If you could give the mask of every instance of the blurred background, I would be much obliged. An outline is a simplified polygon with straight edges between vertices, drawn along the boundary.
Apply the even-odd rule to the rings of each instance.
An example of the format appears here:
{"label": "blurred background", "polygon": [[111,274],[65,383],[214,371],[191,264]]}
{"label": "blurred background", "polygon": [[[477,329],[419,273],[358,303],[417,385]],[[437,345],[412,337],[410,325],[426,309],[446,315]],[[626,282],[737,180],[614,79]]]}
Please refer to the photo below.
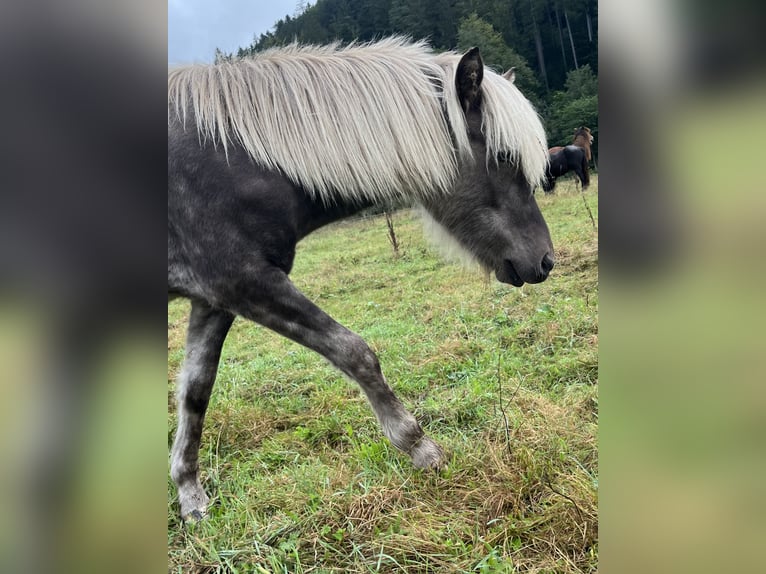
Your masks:
{"label": "blurred background", "polygon": [[600,496],[601,567],[604,572],[710,572],[753,571],[762,568],[758,549],[766,534],[763,520],[765,455],[762,438],[766,433],[766,339],[763,335],[766,219],[760,140],[766,129],[766,82],[763,37],[764,7],[753,2],[672,1],[602,2],[600,16],[601,241],[600,374],[601,407],[600,432],[601,491]]}
{"label": "blurred background", "polygon": [[56,2],[34,1],[0,4],[0,49],[2,128],[0,145],[0,479],[0,572],[17,573],[156,572],[165,564],[167,448],[165,441],[167,409],[163,282],[165,222],[166,137],[164,133],[165,7],[146,2],[112,4],[88,0]]}
{"label": "blurred background", "polygon": [[[165,137],[166,6],[144,1],[128,5],[85,0],[0,5],[3,131],[0,140],[0,471],[0,572],[154,572],[165,563],[167,432],[163,312]],[[599,6],[599,160],[601,224],[600,495],[602,572],[750,572],[761,566],[760,545],[766,537],[764,488],[766,419],[763,246],[766,233],[761,137],[766,133],[766,84],[762,2],[616,0]]]}

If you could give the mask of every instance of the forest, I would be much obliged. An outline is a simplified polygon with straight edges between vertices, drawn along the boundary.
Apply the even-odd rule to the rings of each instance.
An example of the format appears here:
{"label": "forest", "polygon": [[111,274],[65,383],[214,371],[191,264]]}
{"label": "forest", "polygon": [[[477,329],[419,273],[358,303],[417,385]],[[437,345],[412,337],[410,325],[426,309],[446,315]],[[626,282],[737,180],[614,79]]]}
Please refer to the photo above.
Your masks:
{"label": "forest", "polygon": [[251,45],[239,48],[235,55],[216,51],[216,60],[247,56],[265,49],[298,41],[303,43],[322,44],[338,40],[342,42],[367,41],[394,34],[408,35],[414,39],[426,38],[436,50],[465,50],[473,46],[479,46],[485,64],[500,72],[516,67],[516,84],[535,105],[544,122],[550,146],[571,144],[573,130],[582,125],[590,127],[595,137],[593,152],[598,156],[598,0],[318,0],[313,4],[305,0],[298,0],[294,14],[276,22],[272,30],[255,38]]}

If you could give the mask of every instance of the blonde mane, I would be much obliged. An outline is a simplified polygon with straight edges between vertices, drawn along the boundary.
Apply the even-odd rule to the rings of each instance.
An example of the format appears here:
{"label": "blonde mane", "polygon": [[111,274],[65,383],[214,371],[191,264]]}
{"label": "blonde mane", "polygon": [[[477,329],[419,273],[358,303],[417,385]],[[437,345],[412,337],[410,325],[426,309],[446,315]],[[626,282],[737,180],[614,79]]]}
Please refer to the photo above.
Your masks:
{"label": "blonde mane", "polygon": [[[320,47],[292,45],[285,48],[268,50],[249,58],[208,65],[191,65],[168,71],[169,124],[175,115],[185,126],[191,113],[201,141],[221,145],[228,156],[232,146],[241,145],[257,165],[278,171],[325,202],[339,196],[348,199],[378,201],[449,193],[458,174],[458,162],[472,160],[466,124],[456,93],[455,73],[460,56],[454,53],[435,55],[424,42],[411,43],[399,36],[368,44],[332,45]],[[545,133],[534,109],[513,84],[487,68],[483,84],[483,129],[487,142],[487,162],[496,161],[498,153],[506,153],[519,163],[532,186],[543,178],[547,160]]]}

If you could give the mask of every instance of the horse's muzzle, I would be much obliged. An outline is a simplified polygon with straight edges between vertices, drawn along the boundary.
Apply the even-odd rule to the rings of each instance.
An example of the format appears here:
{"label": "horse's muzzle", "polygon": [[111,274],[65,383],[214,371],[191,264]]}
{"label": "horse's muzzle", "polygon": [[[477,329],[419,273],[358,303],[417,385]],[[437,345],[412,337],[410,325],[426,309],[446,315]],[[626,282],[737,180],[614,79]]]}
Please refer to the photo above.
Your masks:
{"label": "horse's muzzle", "polygon": [[553,259],[550,254],[546,253],[541,261],[539,269],[536,272],[536,276],[534,280],[529,280],[526,282],[533,283],[539,283],[545,281],[549,275],[555,264]]}
{"label": "horse's muzzle", "polygon": [[543,258],[541,264],[540,282],[544,281],[548,276],[550,272],[554,267],[555,264],[553,259],[550,255],[546,253]]}
{"label": "horse's muzzle", "polygon": [[554,259],[546,253],[537,269],[527,267],[525,272],[520,272],[509,259],[506,259],[500,267],[496,271],[496,276],[499,281],[510,284],[516,287],[520,287],[525,283],[539,283],[545,280],[554,266]]}

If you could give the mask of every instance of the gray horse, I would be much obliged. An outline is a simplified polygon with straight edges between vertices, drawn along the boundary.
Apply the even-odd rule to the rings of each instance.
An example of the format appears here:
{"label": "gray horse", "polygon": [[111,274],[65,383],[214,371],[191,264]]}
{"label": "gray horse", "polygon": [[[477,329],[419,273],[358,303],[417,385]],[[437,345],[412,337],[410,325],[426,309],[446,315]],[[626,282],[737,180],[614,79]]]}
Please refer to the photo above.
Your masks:
{"label": "gray horse", "polygon": [[185,359],[178,383],[178,426],[171,456],[171,475],[178,488],[182,519],[198,519],[205,515],[208,499],[199,481],[198,454],[203,424],[225,337],[236,315],[252,320],[321,354],[362,387],[387,438],[420,468],[441,468],[446,462],[442,449],[428,437],[387,384],[375,354],[359,336],[340,325],[298,291],[289,278],[297,242],[318,228],[386,200],[407,200],[421,205],[430,225],[443,238],[448,238],[503,282],[517,286],[544,281],[553,267],[553,248],[548,229],[531,192],[545,176],[547,161],[545,134],[536,112],[511,82],[483,67],[478,48],[461,54],[433,54],[425,44],[391,38],[376,43],[341,47],[290,47],[268,51],[249,59],[171,69],[168,78],[168,266],[169,298],[181,296],[192,300]]}

